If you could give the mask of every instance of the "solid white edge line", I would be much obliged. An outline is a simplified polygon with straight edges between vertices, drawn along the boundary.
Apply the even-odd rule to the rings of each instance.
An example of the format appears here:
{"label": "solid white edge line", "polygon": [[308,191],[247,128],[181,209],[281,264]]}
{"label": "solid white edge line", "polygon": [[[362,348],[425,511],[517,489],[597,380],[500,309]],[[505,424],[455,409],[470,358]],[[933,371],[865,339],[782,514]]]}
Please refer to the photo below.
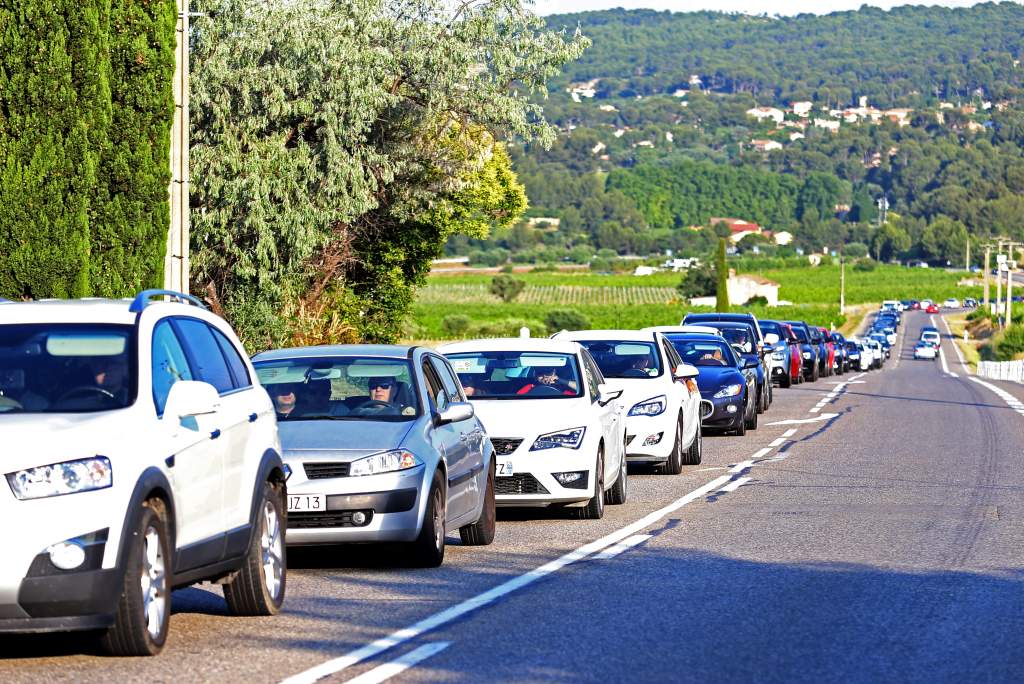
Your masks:
{"label": "solid white edge line", "polygon": [[325,677],[335,674],[439,627],[451,622],[521,588],[533,583],[654,524],[675,511],[715,490],[732,479],[730,475],[723,475],[690,492],[671,503],[622,528],[578,548],[523,574],[514,577],[493,588],[425,618],[408,627],[396,631],[339,657],[282,680],[282,684],[311,684]]}
{"label": "solid white edge line", "polygon": [[969,375],[969,368],[966,361],[957,344],[947,320],[946,320],[944,316],[941,319],[946,330],[953,344],[953,348],[964,371]]}
{"label": "solid white edge line", "polygon": [[734,480],[723,487],[718,492],[726,493],[733,492],[741,486],[745,484],[752,479],[749,477],[741,477]]}
{"label": "solid white edge line", "polygon": [[381,665],[346,682],[346,684],[380,684],[431,657],[450,646],[452,642],[435,642],[426,644],[390,662]]}
{"label": "solid white edge line", "polygon": [[595,556],[593,560],[607,560],[613,558],[634,547],[652,538],[654,535],[646,534],[638,534],[630,537],[602,551]]}

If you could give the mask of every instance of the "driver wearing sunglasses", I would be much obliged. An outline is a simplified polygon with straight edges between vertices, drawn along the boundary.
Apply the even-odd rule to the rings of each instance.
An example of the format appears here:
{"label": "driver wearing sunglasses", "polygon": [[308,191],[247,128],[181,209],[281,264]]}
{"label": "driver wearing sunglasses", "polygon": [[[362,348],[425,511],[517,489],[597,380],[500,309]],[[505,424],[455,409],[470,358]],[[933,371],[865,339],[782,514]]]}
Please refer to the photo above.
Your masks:
{"label": "driver wearing sunglasses", "polygon": [[391,403],[395,384],[394,378],[384,377],[369,378],[368,386],[370,399],[376,401],[386,402]]}

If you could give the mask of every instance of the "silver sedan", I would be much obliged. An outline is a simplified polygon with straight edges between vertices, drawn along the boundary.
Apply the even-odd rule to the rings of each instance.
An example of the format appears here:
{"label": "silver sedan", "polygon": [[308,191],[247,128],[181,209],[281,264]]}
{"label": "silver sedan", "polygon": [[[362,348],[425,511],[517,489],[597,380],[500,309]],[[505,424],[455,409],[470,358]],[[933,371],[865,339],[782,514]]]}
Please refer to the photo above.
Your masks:
{"label": "silver sedan", "polygon": [[275,402],[285,464],[289,467],[287,544],[310,545],[352,542],[409,542],[413,565],[438,566],[443,560],[446,534],[458,530],[465,545],[490,545],[495,534],[494,466],[493,447],[447,360],[428,348],[381,345],[338,345],[277,350],[259,354],[252,359],[259,378]]}

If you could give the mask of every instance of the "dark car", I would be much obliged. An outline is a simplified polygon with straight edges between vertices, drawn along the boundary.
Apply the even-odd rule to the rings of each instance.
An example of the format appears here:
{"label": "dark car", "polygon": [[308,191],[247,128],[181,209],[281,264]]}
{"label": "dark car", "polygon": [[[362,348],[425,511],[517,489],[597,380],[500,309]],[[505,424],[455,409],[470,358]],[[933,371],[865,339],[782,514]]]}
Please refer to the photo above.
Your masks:
{"label": "dark car", "polygon": [[756,377],[757,361],[753,356],[741,357],[727,341],[717,335],[693,333],[669,333],[665,335],[685,363],[695,366],[699,372],[697,382],[701,397],[714,405],[714,411],[702,420],[703,428],[735,432],[740,435],[745,434],[747,429],[757,429],[756,399],[757,395]]}
{"label": "dark car", "polygon": [[[757,374],[757,413],[762,413],[767,410],[772,400],[769,361],[763,345],[763,336],[755,319],[750,314],[688,314],[684,320],[684,325],[696,324],[718,329],[730,344],[746,359],[754,358],[758,361]],[[720,319],[714,317],[726,317]]]}
{"label": "dark car", "polygon": [[831,337],[831,332],[826,328],[818,326],[818,330],[821,335],[826,351],[825,370],[824,375],[831,376],[835,372],[836,358],[837,352],[836,347]]}
{"label": "dark car", "polygon": [[836,350],[836,372],[841,375],[854,368],[855,364],[851,363],[845,337],[837,331],[833,331],[830,335]]}
{"label": "dark car", "polygon": [[818,377],[824,377],[830,375],[828,364],[829,355],[829,351],[825,336],[823,334],[821,329],[815,326],[807,325],[809,331],[811,343],[817,347],[818,353],[817,359],[818,363]]}
{"label": "dark car", "polygon": [[780,340],[771,346],[772,367],[771,376],[773,381],[778,381],[781,388],[787,388],[794,384],[802,381],[802,359],[799,347],[799,341],[792,329],[788,324],[779,321],[767,320],[761,320],[759,323],[764,335],[775,334]]}
{"label": "dark car", "polygon": [[847,358],[850,365],[850,370],[859,370],[862,368],[861,361],[862,348],[859,342],[851,340],[846,340],[844,345],[846,349]]}
{"label": "dark car", "polygon": [[803,376],[806,381],[815,382],[819,377],[819,359],[820,353],[819,346],[812,339],[810,326],[802,321],[786,321],[797,338],[801,354]]}

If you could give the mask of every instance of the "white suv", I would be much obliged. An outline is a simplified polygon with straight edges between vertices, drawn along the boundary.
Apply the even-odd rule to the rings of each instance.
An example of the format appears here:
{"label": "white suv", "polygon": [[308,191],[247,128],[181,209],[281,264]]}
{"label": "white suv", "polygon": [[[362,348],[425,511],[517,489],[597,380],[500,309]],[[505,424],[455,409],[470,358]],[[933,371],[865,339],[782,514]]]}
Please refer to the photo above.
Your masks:
{"label": "white suv", "polygon": [[[91,300],[0,303],[0,430],[4,443],[0,487],[0,632],[103,630],[102,645],[113,655],[151,655],[160,651],[168,635],[171,590],[204,580],[222,583],[230,612],[240,615],[269,615],[279,611],[285,592],[285,480],[274,408],[231,328],[192,297],[151,289],[132,300]],[[160,295],[179,300],[154,301]]]}

